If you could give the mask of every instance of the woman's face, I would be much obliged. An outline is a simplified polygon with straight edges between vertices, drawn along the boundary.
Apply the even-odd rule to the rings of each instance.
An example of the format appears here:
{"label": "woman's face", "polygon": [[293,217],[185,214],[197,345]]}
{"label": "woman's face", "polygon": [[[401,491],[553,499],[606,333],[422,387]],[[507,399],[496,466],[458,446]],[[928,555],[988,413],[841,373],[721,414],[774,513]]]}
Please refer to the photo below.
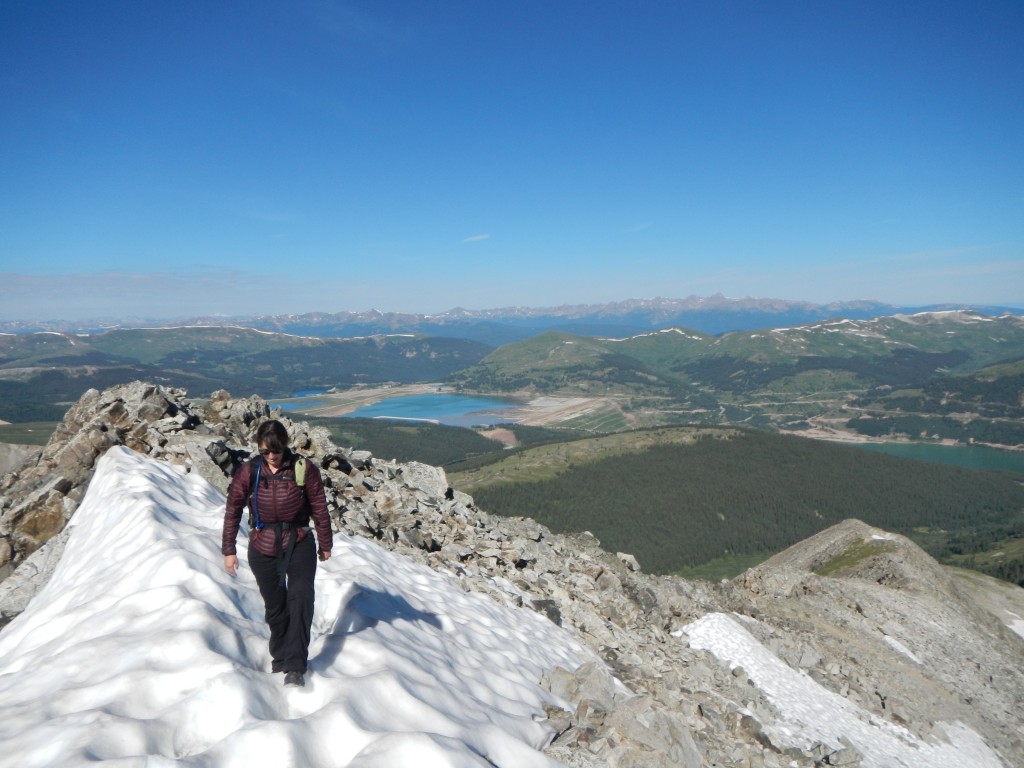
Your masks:
{"label": "woman's face", "polygon": [[276,472],[281,466],[283,456],[283,452],[275,452],[268,449],[264,443],[259,446],[259,452],[264,459],[271,470]]}

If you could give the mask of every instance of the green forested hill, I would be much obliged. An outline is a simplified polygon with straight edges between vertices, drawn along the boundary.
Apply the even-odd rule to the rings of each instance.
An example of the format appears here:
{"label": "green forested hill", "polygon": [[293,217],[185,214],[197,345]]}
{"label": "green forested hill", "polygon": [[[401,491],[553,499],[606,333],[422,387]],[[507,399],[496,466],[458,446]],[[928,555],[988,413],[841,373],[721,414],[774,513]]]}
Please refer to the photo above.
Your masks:
{"label": "green forested hill", "polygon": [[[547,453],[531,470],[502,473],[500,467],[468,489],[482,508],[498,514],[531,516],[557,531],[592,531],[608,550],[632,552],[647,571],[668,573],[724,558],[748,565],[849,517],[911,536],[940,560],[971,566],[1013,581],[1024,579],[1024,551],[1014,554],[1017,541],[1024,541],[1024,478],[894,458],[848,446],[744,430],[707,430],[678,430],[695,435],[695,439],[667,439],[629,451],[621,445],[613,451],[601,450],[597,437],[589,452],[584,441],[566,445],[561,463],[555,446],[533,450]],[[1009,545],[1011,554],[994,560],[988,555]],[[460,488],[460,475],[454,474],[450,482]],[[520,461],[529,464],[529,450]]]}
{"label": "green forested hill", "polygon": [[800,377],[804,377],[803,389],[813,390],[820,382],[806,375],[817,371],[843,377],[862,386],[899,385],[943,374],[972,371],[1024,356],[1024,318],[1009,315],[993,319],[964,311],[915,316],[886,317],[868,321],[835,320],[801,327],[749,332],[734,332],[715,337],[683,329],[668,329],[625,339],[601,339],[551,332],[497,349],[472,368],[453,376],[453,381],[472,389],[513,390],[528,386],[544,391],[578,390],[582,386],[639,378],[654,391],[689,386],[739,393],[756,393],[784,382],[789,388],[801,387]]}
{"label": "green forested hill", "polygon": [[858,415],[846,423],[852,429],[865,435],[884,435],[900,433],[916,437],[927,436],[1009,445],[1024,443],[1024,360],[1015,360],[962,375],[933,377],[918,386],[900,388],[882,387],[872,389],[851,402],[851,407]]}
{"label": "green forested hill", "polygon": [[504,346],[493,352],[476,365],[453,376],[450,380],[464,388],[485,391],[503,391],[532,390],[538,392],[587,392],[605,394],[617,392],[640,394],[668,395],[685,390],[685,385],[669,372],[657,369],[638,358],[625,353],[613,341],[558,332],[546,332],[527,340]]}
{"label": "green forested hill", "polygon": [[[988,317],[968,312],[948,312],[884,318],[867,321],[835,320],[805,326],[753,332],[735,332],[716,337],[676,328],[624,339],[598,339],[551,333],[497,349],[475,366],[455,374],[449,382],[468,391],[517,391],[613,397],[621,409],[638,415],[635,424],[672,423],[742,424],[774,430],[796,430],[810,428],[810,418],[843,425],[855,414],[872,417],[871,409],[886,410],[891,393],[900,393],[901,417],[873,423],[855,422],[849,428],[874,434],[935,435],[1014,445],[1024,442],[1024,426],[1019,417],[1024,394],[1019,373],[1008,364],[1024,358],[1024,319],[1016,316]],[[948,383],[965,392],[955,400],[957,418],[939,431],[908,417],[941,415],[951,401],[941,393]],[[956,434],[956,425],[970,423],[972,429]]]}
{"label": "green forested hill", "polygon": [[237,396],[256,394],[267,397],[287,395],[297,390],[317,387],[348,386],[362,383],[436,381],[477,362],[491,349],[479,343],[457,339],[408,336],[380,336],[352,339],[319,339],[229,327],[187,327],[158,329],[115,330],[88,336],[51,333],[0,335],[0,420],[15,422],[61,419],[68,405],[89,388],[101,389],[139,379],[187,389],[192,396],[201,397],[222,388]]}

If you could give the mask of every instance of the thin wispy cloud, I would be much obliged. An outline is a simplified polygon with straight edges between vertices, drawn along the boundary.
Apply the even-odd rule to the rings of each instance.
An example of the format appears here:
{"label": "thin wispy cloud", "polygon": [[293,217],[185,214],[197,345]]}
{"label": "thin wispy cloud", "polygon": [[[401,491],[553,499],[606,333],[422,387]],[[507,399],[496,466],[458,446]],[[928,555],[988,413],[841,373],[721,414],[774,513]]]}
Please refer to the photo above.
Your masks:
{"label": "thin wispy cloud", "polygon": [[465,243],[477,242],[484,241],[490,238],[490,234],[479,234],[464,238],[462,242]]}
{"label": "thin wispy cloud", "polygon": [[978,245],[974,246],[955,247],[937,250],[918,251],[899,254],[892,258],[908,262],[938,261],[991,251],[997,245]]}
{"label": "thin wispy cloud", "polygon": [[1024,260],[1005,260],[963,264],[937,265],[923,271],[924,275],[937,278],[959,278],[981,276],[992,276],[1005,275],[1023,279],[1020,285],[1024,285]]}
{"label": "thin wispy cloud", "polygon": [[621,231],[624,234],[631,234],[641,232],[649,229],[653,226],[653,222],[648,221],[646,222],[641,222],[628,227]]}
{"label": "thin wispy cloud", "polygon": [[309,11],[320,29],[332,36],[349,42],[353,42],[379,50],[391,49],[402,44],[411,37],[412,32],[409,24],[396,24],[387,20],[382,16],[356,8],[354,4],[349,2],[330,2],[326,0],[316,0],[309,5]]}

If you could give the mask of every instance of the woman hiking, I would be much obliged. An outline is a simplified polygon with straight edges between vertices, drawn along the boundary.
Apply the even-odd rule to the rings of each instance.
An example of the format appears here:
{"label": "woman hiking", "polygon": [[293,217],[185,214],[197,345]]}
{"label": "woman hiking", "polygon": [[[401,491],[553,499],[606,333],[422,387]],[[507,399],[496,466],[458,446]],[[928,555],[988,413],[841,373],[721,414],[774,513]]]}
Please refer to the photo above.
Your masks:
{"label": "woman hiking", "polygon": [[[270,629],[269,646],[272,672],[285,672],[285,686],[304,686],[313,614],[316,558],[325,561],[330,558],[333,540],[322,478],[318,468],[290,451],[286,428],[276,419],[260,424],[256,434],[259,456],[241,465],[229,484],[222,538],[222,552],[226,571],[233,576],[237,574],[236,540],[243,508],[250,506],[248,561],[258,584],[265,606],[265,618]],[[317,549],[309,525],[311,516],[315,525]]]}

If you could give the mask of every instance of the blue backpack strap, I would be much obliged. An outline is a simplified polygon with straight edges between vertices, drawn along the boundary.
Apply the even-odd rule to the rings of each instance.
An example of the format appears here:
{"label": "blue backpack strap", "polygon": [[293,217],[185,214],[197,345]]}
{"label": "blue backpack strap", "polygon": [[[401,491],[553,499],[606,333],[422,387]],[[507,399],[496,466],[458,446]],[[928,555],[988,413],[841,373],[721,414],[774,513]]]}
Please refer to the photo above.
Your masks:
{"label": "blue backpack strap", "polygon": [[263,462],[261,458],[255,461],[256,467],[255,475],[253,473],[250,465],[251,485],[249,502],[250,508],[250,526],[256,530],[262,530],[265,524],[260,521],[258,514],[258,486]]}

